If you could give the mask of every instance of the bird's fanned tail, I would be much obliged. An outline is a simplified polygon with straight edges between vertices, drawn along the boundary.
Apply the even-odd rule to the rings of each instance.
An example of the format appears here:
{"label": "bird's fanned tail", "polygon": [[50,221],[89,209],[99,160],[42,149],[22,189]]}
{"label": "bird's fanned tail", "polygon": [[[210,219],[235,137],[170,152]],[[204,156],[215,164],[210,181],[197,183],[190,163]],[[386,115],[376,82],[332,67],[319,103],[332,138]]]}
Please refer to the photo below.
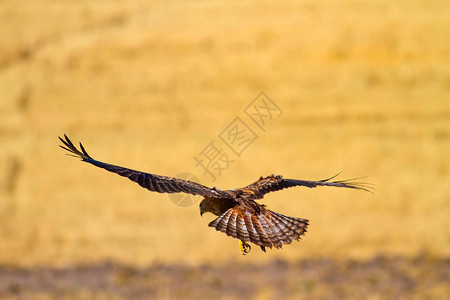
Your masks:
{"label": "bird's fanned tail", "polygon": [[210,223],[208,226],[244,242],[250,242],[260,246],[264,252],[266,247],[282,248],[282,245],[289,244],[294,240],[298,240],[306,233],[309,221],[305,219],[291,217],[265,209],[263,213],[253,214],[237,206],[231,208]]}

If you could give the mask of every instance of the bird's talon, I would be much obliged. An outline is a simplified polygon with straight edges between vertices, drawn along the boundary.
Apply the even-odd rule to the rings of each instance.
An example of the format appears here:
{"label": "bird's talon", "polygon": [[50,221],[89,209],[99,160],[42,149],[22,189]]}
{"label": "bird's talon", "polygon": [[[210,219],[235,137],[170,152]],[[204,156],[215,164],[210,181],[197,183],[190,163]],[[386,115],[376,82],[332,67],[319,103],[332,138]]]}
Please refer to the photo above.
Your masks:
{"label": "bird's talon", "polygon": [[244,255],[248,254],[251,250],[251,246],[248,244],[240,240],[239,239],[240,250],[242,254],[243,255]]}

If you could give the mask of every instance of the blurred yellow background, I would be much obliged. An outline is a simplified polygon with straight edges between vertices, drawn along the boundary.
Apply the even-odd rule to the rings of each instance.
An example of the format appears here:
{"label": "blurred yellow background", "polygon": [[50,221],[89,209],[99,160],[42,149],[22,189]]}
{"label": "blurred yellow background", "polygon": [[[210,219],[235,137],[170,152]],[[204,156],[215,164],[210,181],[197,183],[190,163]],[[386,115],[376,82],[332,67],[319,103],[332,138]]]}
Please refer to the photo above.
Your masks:
{"label": "blurred yellow background", "polygon": [[[232,260],[240,262],[321,257],[364,259],[379,254],[413,256],[424,253],[433,257],[446,258],[450,257],[450,154],[450,2],[446,1],[202,1],[2,1],[0,13],[0,264],[27,266],[44,265],[58,266],[111,260],[136,265],[184,261],[191,264]],[[125,179],[65,156],[56,137],[65,133],[76,142],[81,141],[95,159],[153,173],[171,176],[184,172],[194,172],[203,184],[225,188],[241,187],[273,172],[291,178],[319,180],[343,171],[341,179],[363,176],[377,187],[374,194],[351,190],[327,188],[310,189],[298,188],[267,195],[263,202],[278,213],[310,219],[310,229],[301,242],[263,253],[257,247],[246,257],[241,257],[237,241],[207,227],[213,215],[199,216],[198,204],[184,209],[173,204],[166,194],[151,193]],[[194,158],[212,141],[220,142],[218,136],[235,117],[245,117],[244,109],[263,90],[284,112],[269,122],[265,132],[256,130],[259,138],[214,182],[196,168]]]}

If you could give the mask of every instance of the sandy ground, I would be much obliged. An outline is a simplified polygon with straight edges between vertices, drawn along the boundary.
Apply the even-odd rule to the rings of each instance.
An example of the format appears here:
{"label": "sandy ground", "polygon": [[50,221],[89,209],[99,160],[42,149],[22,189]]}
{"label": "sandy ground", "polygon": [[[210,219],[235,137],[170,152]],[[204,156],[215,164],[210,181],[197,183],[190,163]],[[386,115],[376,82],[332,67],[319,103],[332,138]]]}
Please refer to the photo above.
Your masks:
{"label": "sandy ground", "polygon": [[424,256],[408,259],[397,257],[385,257],[379,256],[366,261],[355,261],[351,260],[341,261],[325,259],[306,260],[290,263],[280,260],[267,263],[205,265],[193,266],[182,264],[166,265],[162,264],[139,268],[109,263],[62,268],[58,269],[45,267],[30,269],[0,266],[0,299],[239,299],[360,299],[445,299],[450,293],[450,259],[432,259]]}

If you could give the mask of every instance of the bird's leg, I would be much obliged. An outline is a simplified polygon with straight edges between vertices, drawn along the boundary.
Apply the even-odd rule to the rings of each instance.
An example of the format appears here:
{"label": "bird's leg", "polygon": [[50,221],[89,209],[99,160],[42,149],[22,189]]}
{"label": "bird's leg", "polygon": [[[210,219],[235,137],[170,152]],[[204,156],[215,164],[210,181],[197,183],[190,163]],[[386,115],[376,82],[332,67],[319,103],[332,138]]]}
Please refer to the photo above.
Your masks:
{"label": "bird's leg", "polygon": [[241,240],[239,240],[240,252],[241,250],[242,255],[245,255],[249,253],[251,249],[251,246],[245,242]]}

